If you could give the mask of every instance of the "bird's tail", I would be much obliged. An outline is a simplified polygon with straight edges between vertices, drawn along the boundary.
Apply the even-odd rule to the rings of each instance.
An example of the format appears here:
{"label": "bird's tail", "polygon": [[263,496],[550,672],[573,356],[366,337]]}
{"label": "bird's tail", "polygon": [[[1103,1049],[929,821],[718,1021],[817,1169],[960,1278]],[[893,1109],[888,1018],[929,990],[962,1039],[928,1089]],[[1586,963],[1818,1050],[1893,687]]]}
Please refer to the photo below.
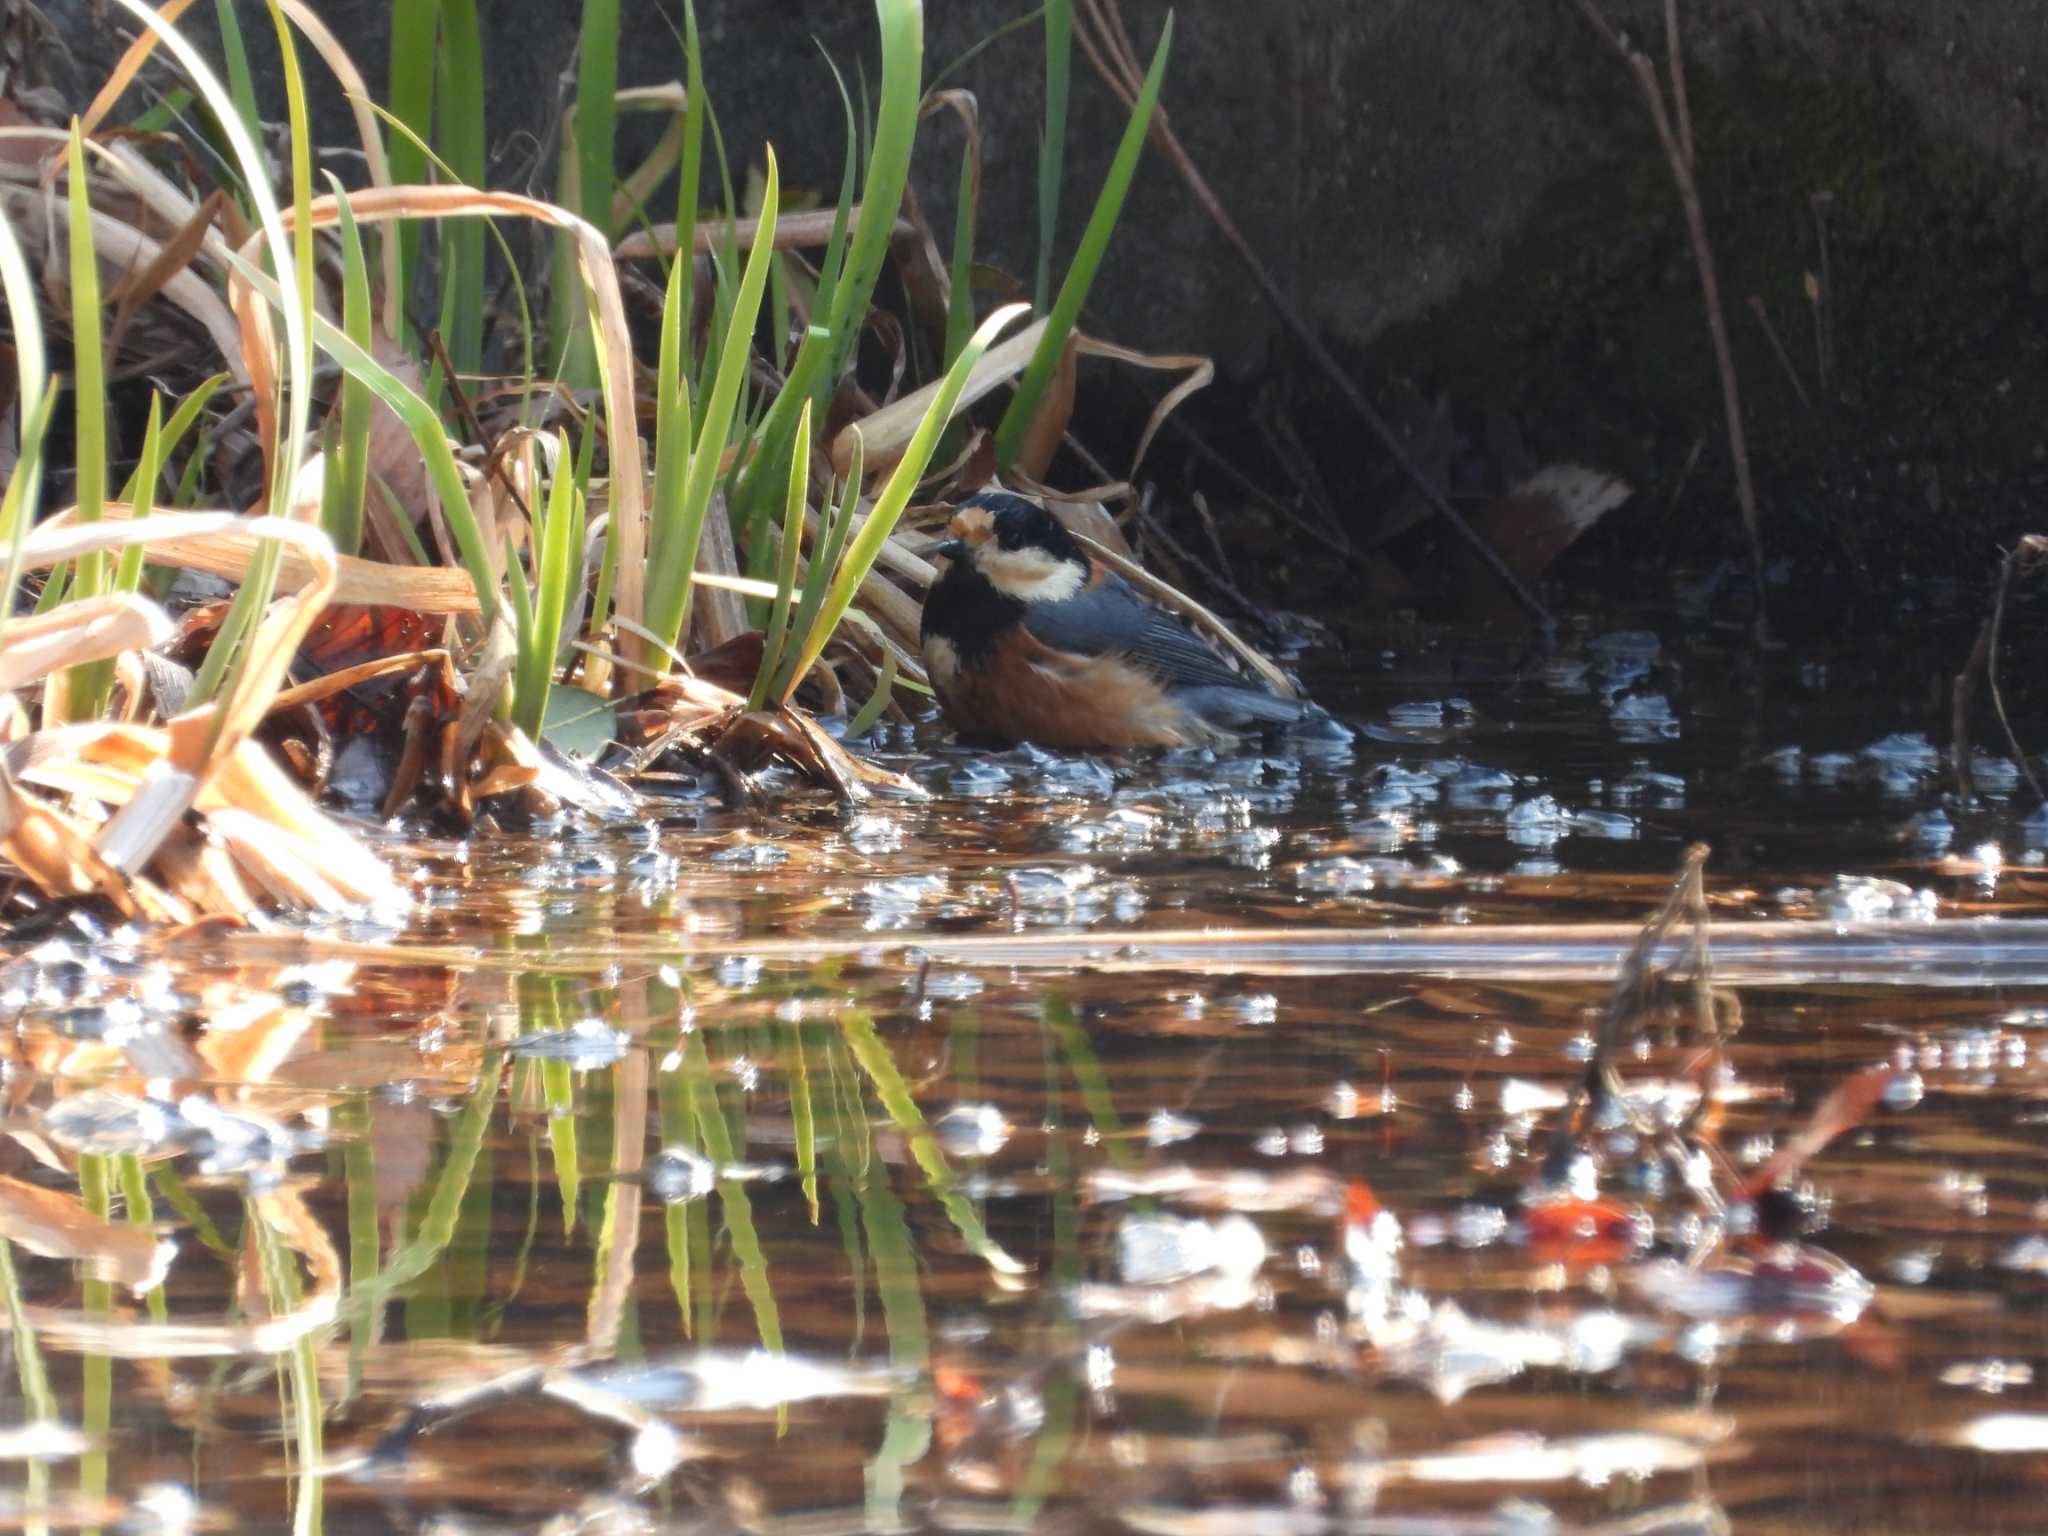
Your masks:
{"label": "bird's tail", "polygon": [[1174,701],[1215,729],[1239,735],[1253,735],[1275,731],[1307,738],[1340,741],[1353,739],[1353,731],[1311,700],[1284,697],[1252,689],[1207,685],[1178,688],[1171,693]]}

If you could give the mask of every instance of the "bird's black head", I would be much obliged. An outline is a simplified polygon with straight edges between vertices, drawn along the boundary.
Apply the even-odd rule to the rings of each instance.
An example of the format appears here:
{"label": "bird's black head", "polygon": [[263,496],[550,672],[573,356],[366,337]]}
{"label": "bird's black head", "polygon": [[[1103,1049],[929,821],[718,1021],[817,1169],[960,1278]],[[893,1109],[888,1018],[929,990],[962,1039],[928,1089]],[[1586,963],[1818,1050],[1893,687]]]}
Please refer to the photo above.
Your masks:
{"label": "bird's black head", "polygon": [[1061,601],[1079,591],[1089,578],[1089,561],[1083,547],[1050,512],[1023,497],[1007,492],[986,492],[961,503],[949,527],[950,538],[933,552],[947,555],[993,587],[1000,596],[1023,602]]}

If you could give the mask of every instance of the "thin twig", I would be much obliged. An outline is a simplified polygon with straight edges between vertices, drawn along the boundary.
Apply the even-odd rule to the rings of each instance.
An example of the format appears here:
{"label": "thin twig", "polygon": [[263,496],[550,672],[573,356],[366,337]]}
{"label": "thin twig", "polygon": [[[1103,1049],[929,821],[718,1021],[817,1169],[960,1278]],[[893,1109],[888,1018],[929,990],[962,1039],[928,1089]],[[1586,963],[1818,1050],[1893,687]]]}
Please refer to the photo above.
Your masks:
{"label": "thin twig", "polygon": [[[1433,510],[1446,519],[1517,598],[1546,635],[1555,632],[1555,619],[1496,551],[1424,476],[1385,419],[1371,404],[1291,303],[1173,133],[1166,110],[1157,108],[1148,133],[1243,262],[1264,295],[1308,357],[1328,378],[1343,400],[1363,422]],[[1115,0],[1078,0],[1073,35],[1094,68],[1129,108],[1134,103],[1142,76]]]}
{"label": "thin twig", "polygon": [[1760,296],[1751,295],[1747,302],[1763,331],[1775,356],[1803,406],[1811,416],[1815,413],[1813,403],[1783,342],[1769,318],[1768,313]]}
{"label": "thin twig", "polygon": [[1665,16],[1668,68],[1671,77],[1678,139],[1685,165],[1691,170],[1695,165],[1695,149],[1676,0],[1665,0]]}
{"label": "thin twig", "polygon": [[[1739,505],[1747,537],[1760,628],[1764,601],[1764,564],[1760,525],[1742,417],[1740,395],[1720,293],[1717,273],[1689,153],[1674,129],[1654,67],[1646,55],[1631,47],[1600,10],[1595,0],[1572,0],[1596,31],[1619,53],[1637,81],[1676,184],[1687,223],[1720,378]],[[1670,48],[1674,66],[1683,69],[1675,34]],[[1667,0],[1667,22],[1675,26],[1675,4]],[[1682,75],[1674,83],[1674,93],[1683,101]]]}
{"label": "thin twig", "polygon": [[1831,397],[1835,361],[1832,316],[1833,287],[1830,248],[1826,213],[1833,200],[1833,192],[1823,189],[1811,194],[1809,201],[1815,216],[1819,242],[1820,265],[1819,292],[1814,300],[1820,388],[1824,399]]}

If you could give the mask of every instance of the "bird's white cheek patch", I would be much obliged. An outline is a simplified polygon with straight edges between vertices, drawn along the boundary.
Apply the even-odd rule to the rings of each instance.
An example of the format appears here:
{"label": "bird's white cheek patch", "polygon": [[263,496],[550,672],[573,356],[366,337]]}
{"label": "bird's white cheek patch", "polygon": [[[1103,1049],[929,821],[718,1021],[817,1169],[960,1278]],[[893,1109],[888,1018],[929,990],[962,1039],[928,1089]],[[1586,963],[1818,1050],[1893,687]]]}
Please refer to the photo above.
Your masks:
{"label": "bird's white cheek patch", "polygon": [[927,673],[935,687],[944,689],[950,686],[958,675],[959,659],[957,648],[949,640],[935,636],[924,639],[922,653]]}
{"label": "bird's white cheek patch", "polygon": [[1086,569],[1077,563],[1058,559],[1038,549],[988,551],[982,555],[979,564],[982,574],[999,593],[1026,603],[1065,601],[1078,593],[1086,582]]}

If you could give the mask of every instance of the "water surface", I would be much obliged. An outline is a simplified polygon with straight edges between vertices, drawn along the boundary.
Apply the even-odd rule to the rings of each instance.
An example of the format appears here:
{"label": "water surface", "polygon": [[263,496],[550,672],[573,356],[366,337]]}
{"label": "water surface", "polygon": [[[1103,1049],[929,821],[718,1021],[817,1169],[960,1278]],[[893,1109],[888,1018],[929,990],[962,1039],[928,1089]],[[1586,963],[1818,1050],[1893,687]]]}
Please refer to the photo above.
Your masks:
{"label": "water surface", "polygon": [[[2031,1530],[2048,1456],[2041,1276],[2048,1273],[2048,937],[2042,821],[2010,760],[1980,743],[1976,802],[1956,801],[1937,745],[1939,676],[1811,650],[1759,654],[1658,618],[1578,624],[1550,656],[1401,630],[1351,659],[1301,658],[1325,702],[1369,728],[1354,750],[1106,760],[958,751],[935,728],[896,731],[873,749],[933,791],[927,803],[734,810],[685,794],[647,827],[561,827],[389,844],[421,893],[416,913],[319,932],[160,941],[69,927],[11,963],[3,1215],[9,1250],[6,1521],[40,1529],[500,1530],[1607,1533]],[[1625,1016],[1618,1102],[1571,1108],[1624,955],[1694,841],[1708,841],[1714,994],[1685,983],[1691,929],[1669,936],[1673,978]],[[1804,1158],[1799,1133],[1830,1095],[1861,1093],[1866,1114]],[[1699,1005],[1734,1035],[1718,1053],[1697,1036]]]}

